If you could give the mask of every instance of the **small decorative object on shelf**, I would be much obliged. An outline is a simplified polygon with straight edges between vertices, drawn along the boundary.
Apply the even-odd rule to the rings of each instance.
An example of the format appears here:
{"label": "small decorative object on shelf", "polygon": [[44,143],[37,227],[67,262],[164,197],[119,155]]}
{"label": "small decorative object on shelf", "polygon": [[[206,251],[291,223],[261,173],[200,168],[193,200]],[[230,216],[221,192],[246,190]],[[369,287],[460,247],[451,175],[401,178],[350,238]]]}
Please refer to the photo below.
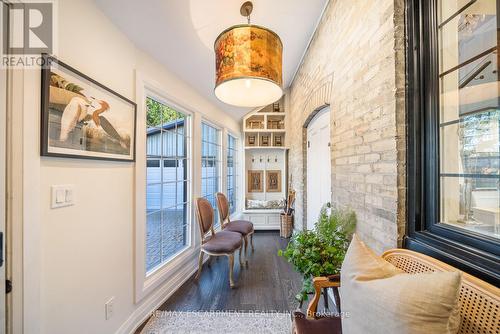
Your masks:
{"label": "small decorative object on shelf", "polygon": [[263,123],[261,122],[263,121],[255,121],[251,120],[250,119],[249,124],[250,129],[263,129],[264,127]]}
{"label": "small decorative object on shelf", "polygon": [[263,175],[263,171],[261,170],[249,170],[248,173],[248,192],[263,192],[263,187],[262,183]]}
{"label": "small decorative object on shelf", "polygon": [[273,103],[273,112],[280,112],[280,105],[278,101],[277,103]]}
{"label": "small decorative object on shelf", "polygon": [[254,135],[249,135],[247,140],[247,146],[256,146],[256,136]]}
{"label": "small decorative object on shelf", "polygon": [[269,135],[262,135],[261,140],[261,146],[269,146]]}
{"label": "small decorative object on shelf", "polygon": [[280,135],[275,135],[274,138],[274,146],[281,147],[282,145],[282,136]]}
{"label": "small decorative object on shelf", "polygon": [[280,129],[280,121],[278,120],[269,120],[268,123],[268,129]]}

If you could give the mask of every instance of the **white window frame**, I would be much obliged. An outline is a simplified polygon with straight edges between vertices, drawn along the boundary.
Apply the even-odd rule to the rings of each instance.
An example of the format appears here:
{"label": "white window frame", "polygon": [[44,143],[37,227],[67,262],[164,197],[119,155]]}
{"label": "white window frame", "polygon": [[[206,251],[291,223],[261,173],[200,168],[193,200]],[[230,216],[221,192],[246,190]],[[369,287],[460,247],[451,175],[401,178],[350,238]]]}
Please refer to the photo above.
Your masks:
{"label": "white window frame", "polygon": [[[226,139],[225,154],[224,167],[225,165],[225,182],[227,182],[227,153],[229,148],[229,136],[233,137],[236,147],[233,149],[236,154],[236,161],[233,157],[234,171],[234,184],[235,206],[235,212],[230,214],[230,218],[234,219],[233,217],[238,215],[239,208],[240,192],[239,194],[240,189],[240,185],[239,181],[241,178],[240,168],[240,164],[242,156],[242,152],[240,151],[241,145],[240,141],[240,137],[228,130],[225,134]],[[228,189],[227,183],[224,186],[226,193]]]}
{"label": "white window frame", "polygon": [[[136,222],[135,227],[135,302],[138,302],[168,280],[180,272],[187,262],[192,260],[196,254],[196,238],[194,226],[195,222],[193,206],[193,201],[195,181],[195,175],[193,167],[194,160],[194,146],[195,140],[193,128],[195,113],[162,89],[161,85],[152,80],[144,78],[143,74],[136,72],[136,99],[138,106],[137,110],[135,188],[136,206],[135,218]],[[190,142],[187,146],[188,166],[188,200],[190,207],[188,214],[187,234],[190,242],[186,248],[150,272],[146,273],[146,234],[147,230],[146,219],[146,119],[147,112],[146,103],[146,97],[150,97],[173,108],[186,115],[189,125],[185,131],[189,131]]]}
{"label": "white window frame", "polygon": [[[191,245],[192,239],[189,234],[189,229],[192,222],[191,210],[192,200],[192,191],[190,190],[192,181],[191,163],[192,159],[192,155],[189,146],[192,139],[191,136],[192,133],[191,128],[191,116],[183,112],[178,107],[173,107],[171,103],[162,97],[157,95],[157,93],[147,90],[146,95],[146,99],[151,99],[165,106],[170,107],[176,111],[181,113],[185,116],[184,127],[185,140],[187,140],[186,151],[185,153],[187,166],[187,172],[182,181],[176,179],[175,181],[176,189],[179,182],[187,182],[186,202],[181,203],[184,204],[188,203],[187,222],[187,227],[188,231],[186,232],[187,238],[186,245],[171,257],[164,261],[160,261],[160,264],[148,272],[146,267],[146,276],[149,277],[159,268],[160,268],[185,250]],[[163,138],[161,138],[161,151],[159,158],[158,157],[160,173],[163,173],[165,159],[164,158],[163,151],[165,151],[164,142]],[[163,188],[164,184],[162,179],[157,185],[159,184],[162,189],[159,193],[163,193]],[[176,157],[173,161],[178,161],[177,152],[177,146],[176,148]],[[160,203],[163,203],[163,198],[160,198]],[[162,211],[164,207],[160,206],[160,211]],[[179,203],[176,202],[175,206],[177,207]],[[147,151],[146,153],[146,159],[147,157]],[[147,223],[146,225],[146,231],[147,229]]]}
{"label": "white window frame", "polygon": [[[227,133],[225,130],[225,128],[204,117],[203,117],[200,124],[201,127],[204,123],[216,129],[219,133],[218,143],[220,152],[219,151],[220,157],[218,171],[219,178],[218,183],[218,191],[225,189],[225,181],[223,181],[226,176],[224,169],[226,163],[226,159],[224,154],[225,150],[225,142],[223,138]],[[203,140],[202,129],[200,127],[200,136],[198,141],[200,144],[200,159],[199,163],[200,171],[200,186],[201,188],[203,183],[202,176],[202,147],[201,147]],[[221,226],[220,224],[214,226],[214,230],[220,230]],[[200,197],[203,197],[203,189],[200,189]],[[216,219],[214,216],[214,225]]]}

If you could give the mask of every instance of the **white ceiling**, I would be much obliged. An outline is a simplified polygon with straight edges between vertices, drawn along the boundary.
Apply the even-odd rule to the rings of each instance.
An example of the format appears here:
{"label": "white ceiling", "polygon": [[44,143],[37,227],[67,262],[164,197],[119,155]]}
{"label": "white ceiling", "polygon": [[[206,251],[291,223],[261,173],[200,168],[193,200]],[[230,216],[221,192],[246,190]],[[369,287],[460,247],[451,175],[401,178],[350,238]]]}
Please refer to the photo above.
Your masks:
{"label": "white ceiling", "polygon": [[[221,109],[238,119],[248,112],[249,108],[236,108],[220,102],[214,95],[214,82],[215,62],[213,50],[213,44],[218,34],[231,25],[246,23],[246,19],[240,15],[239,9],[244,0],[150,0],[146,1],[130,0],[94,0],[106,15],[140,48],[151,55],[168,69]],[[252,23],[267,27],[276,32],[281,38],[284,46],[283,53],[283,72],[285,88],[289,86],[328,0],[253,0],[254,8],[251,18]]]}

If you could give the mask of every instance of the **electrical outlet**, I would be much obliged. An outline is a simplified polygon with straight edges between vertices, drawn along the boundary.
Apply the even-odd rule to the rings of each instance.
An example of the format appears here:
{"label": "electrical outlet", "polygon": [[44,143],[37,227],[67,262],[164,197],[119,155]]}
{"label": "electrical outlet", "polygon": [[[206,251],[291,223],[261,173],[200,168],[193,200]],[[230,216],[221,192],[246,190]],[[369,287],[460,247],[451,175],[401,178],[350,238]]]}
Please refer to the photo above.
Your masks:
{"label": "electrical outlet", "polygon": [[105,319],[108,320],[113,316],[114,310],[114,297],[111,297],[105,304]]}

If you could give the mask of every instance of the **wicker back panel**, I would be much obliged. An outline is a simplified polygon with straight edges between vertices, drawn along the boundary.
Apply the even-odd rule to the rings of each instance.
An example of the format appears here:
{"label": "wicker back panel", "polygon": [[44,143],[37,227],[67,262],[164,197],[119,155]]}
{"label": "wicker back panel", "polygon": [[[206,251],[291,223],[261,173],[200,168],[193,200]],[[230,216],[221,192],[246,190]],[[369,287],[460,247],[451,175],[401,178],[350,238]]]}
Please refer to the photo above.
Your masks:
{"label": "wicker back panel", "polygon": [[[463,334],[500,334],[500,289],[493,286],[468,274],[462,272],[462,284],[459,297],[461,317],[461,325],[458,333]],[[420,273],[440,271],[459,271],[459,270],[433,258],[425,255],[408,250],[398,249],[387,251],[383,254],[383,258],[405,272],[413,274]]]}

